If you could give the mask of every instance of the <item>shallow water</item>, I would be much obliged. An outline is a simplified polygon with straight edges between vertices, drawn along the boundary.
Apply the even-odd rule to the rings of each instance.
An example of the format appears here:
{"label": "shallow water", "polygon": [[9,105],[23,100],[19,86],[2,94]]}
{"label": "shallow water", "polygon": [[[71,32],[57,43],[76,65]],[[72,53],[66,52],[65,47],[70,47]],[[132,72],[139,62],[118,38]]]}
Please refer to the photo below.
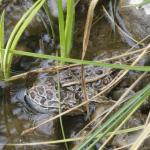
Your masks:
{"label": "shallow water", "polygon": [[[0,133],[1,131],[0,138],[0,143],[3,143],[5,146],[5,143],[28,143],[35,142],[52,140],[60,138],[59,137],[59,135],[58,128],[54,122],[47,124],[32,132],[26,135],[22,136],[21,135],[22,131],[31,127],[34,125],[36,125],[39,121],[44,120],[48,118],[50,118],[50,116],[46,114],[42,115],[43,114],[35,114],[26,109],[25,104],[24,106],[23,101],[18,100],[14,94],[18,89],[14,87],[9,86],[4,88],[0,88],[1,97],[1,102],[0,107],[1,105],[0,118]],[[1,145],[0,149],[12,149],[12,147],[2,146]],[[22,147],[20,146],[13,149],[28,149],[28,147],[24,146]],[[52,146],[53,150],[54,149],[57,148],[58,150],[58,146]],[[35,149],[40,149],[39,146],[34,146]],[[12,92],[12,88],[16,90]],[[47,146],[48,150],[51,146]],[[32,149],[32,147],[29,148]]]}

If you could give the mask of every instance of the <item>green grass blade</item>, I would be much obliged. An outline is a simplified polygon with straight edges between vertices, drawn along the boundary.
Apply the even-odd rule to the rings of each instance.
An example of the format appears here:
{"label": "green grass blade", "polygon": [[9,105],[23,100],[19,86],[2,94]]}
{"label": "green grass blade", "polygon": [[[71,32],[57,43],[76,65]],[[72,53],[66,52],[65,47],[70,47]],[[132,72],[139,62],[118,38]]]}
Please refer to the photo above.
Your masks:
{"label": "green grass blade", "polygon": [[65,43],[66,49],[65,47],[66,53],[66,57],[69,57],[72,45],[72,40],[74,25],[75,13],[75,9],[74,0],[69,0],[71,1],[67,1],[67,15],[66,19],[65,34],[65,39],[66,45]]}
{"label": "green grass blade", "polygon": [[62,0],[57,0],[58,11],[58,15],[59,29],[60,44],[60,48],[61,52],[59,53],[61,53],[61,57],[64,58],[66,57],[65,44],[65,30],[64,17],[62,4]]}
{"label": "green grass blade", "polygon": [[62,0],[57,0],[58,12],[58,17],[59,27],[60,45],[60,49],[61,57],[63,58],[67,58],[69,57],[72,45],[72,40],[74,24],[75,12],[74,0],[68,0],[67,3],[67,10],[66,23],[65,25],[63,10],[62,4]]}
{"label": "green grass blade", "polygon": [[5,12],[3,11],[1,16],[0,19],[0,62],[2,72],[3,70],[3,63],[4,53],[3,48],[4,50],[4,20]]}
{"label": "green grass blade", "polygon": [[[133,98],[131,98],[129,102],[128,102],[117,112],[108,120],[103,124],[93,133],[88,136],[77,148],[79,150],[83,150],[87,145],[89,150],[91,148],[100,140],[109,132],[113,131],[115,127],[121,124],[122,120],[126,118],[127,116],[131,115],[137,110],[150,94],[150,85],[149,83],[146,87],[137,93],[136,94]],[[95,137],[100,134],[102,134],[97,138]]]}
{"label": "green grass blade", "polygon": [[78,59],[64,58],[56,56],[52,56],[43,54],[40,54],[28,52],[16,50],[12,50],[11,52],[17,55],[26,56],[38,58],[44,59],[55,60],[65,62],[77,64],[90,65],[104,67],[119,69],[129,70],[140,71],[150,72],[150,67],[148,66],[133,66],[122,64],[116,64],[104,63],[99,61],[95,61],[81,60]]}
{"label": "green grass blade", "polygon": [[[108,127],[109,128],[106,128],[105,132],[101,132],[104,134],[100,137],[97,138],[99,139],[94,140],[94,141],[89,148],[92,147],[101,139],[111,131],[114,131],[117,127],[121,125],[122,126],[132,115],[141,105],[147,98],[150,94],[150,89],[148,89],[148,91],[143,93],[143,96],[141,92],[141,97],[135,96],[135,100],[132,100],[136,103],[131,104],[129,103],[128,107],[127,105],[127,110],[126,110],[119,115],[118,118],[114,119],[114,121],[112,121]],[[100,150],[102,149],[101,147]]]}
{"label": "green grass blade", "polygon": [[10,36],[10,37],[6,46],[6,49],[4,57],[4,74],[6,79],[9,75],[9,72],[10,68],[13,55],[14,54],[9,52],[9,51],[15,49],[16,46],[22,34],[31,21],[38,11],[42,6],[44,4],[45,0],[38,0],[22,17],[17,24],[14,29]]}
{"label": "green grass blade", "polygon": [[55,42],[56,38],[54,29],[54,25],[52,19],[52,18],[49,7],[47,1],[46,1],[43,6],[46,14],[48,18],[48,22],[49,21],[52,34],[52,36]]}

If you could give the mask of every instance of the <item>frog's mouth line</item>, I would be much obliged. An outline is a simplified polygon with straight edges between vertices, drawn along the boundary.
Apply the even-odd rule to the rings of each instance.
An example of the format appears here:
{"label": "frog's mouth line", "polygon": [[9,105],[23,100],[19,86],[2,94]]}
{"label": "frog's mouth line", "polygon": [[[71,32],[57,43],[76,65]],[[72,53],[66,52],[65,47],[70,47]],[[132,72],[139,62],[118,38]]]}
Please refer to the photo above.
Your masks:
{"label": "frog's mouth line", "polygon": [[28,96],[26,94],[24,97],[25,104],[28,110],[33,112],[36,113],[48,113],[49,108],[47,107],[42,106],[37,103],[33,102],[35,101],[30,100]]}
{"label": "frog's mouth line", "polygon": [[39,104],[34,101],[31,100],[28,96],[29,95],[25,95],[24,98],[25,104],[28,110],[33,112],[36,113],[41,113],[45,114],[55,112],[57,113],[58,112],[58,108],[50,107],[45,107]]}

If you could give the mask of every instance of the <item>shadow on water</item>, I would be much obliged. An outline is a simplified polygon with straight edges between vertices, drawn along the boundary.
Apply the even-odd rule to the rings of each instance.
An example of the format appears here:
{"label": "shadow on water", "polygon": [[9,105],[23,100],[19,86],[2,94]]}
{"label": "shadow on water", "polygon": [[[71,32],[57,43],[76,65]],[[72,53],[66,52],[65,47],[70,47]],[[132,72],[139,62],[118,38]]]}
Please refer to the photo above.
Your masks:
{"label": "shadow on water", "polygon": [[[18,100],[15,94],[14,95],[15,91],[17,94],[17,87],[22,87],[20,86],[14,87],[14,85],[8,85],[4,87],[0,87],[0,137],[0,144],[4,144],[0,146],[0,150],[8,150],[25,149],[23,150],[30,149],[48,149],[60,149],[60,146],[61,145],[46,145],[38,146],[40,145],[34,146],[6,146],[7,143],[28,143],[45,141],[54,140],[58,139],[60,135],[57,125],[55,122],[49,123],[41,127],[37,130],[26,135],[22,136],[21,135],[22,131],[31,127],[36,124],[41,120],[43,120],[49,118],[49,115],[47,115],[35,114],[28,111],[24,106],[23,101]],[[63,149],[62,145],[61,149]]]}

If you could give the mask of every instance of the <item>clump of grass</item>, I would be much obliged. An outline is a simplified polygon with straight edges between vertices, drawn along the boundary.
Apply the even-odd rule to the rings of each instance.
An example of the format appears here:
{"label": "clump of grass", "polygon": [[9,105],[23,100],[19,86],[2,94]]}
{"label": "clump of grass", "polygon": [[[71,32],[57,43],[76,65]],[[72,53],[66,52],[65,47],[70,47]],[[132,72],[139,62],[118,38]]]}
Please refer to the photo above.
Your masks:
{"label": "clump of grass", "polygon": [[[26,11],[26,12],[18,22],[14,28],[9,38],[4,51],[2,50],[4,49],[1,49],[2,59],[1,58],[2,64],[1,62],[2,66],[2,70],[4,74],[4,77],[5,79],[9,77],[10,76],[10,72],[13,56],[14,54],[11,52],[10,51],[15,49],[18,42],[22,34],[31,21],[32,19],[36,14],[42,6],[44,4],[45,0],[37,0],[39,1],[35,2],[33,6]],[[1,26],[3,26],[4,19],[4,15],[2,15],[1,20]],[[1,41],[1,45],[3,46],[4,44],[2,43],[3,41],[2,39]],[[2,38],[3,39],[4,39],[4,36],[2,35],[1,34]],[[0,29],[3,30],[3,28]],[[0,47],[2,48],[4,47],[2,47]]]}
{"label": "clump of grass", "polygon": [[[18,22],[14,28],[10,36],[6,45],[5,50],[4,49],[4,45],[3,41],[4,37],[3,31],[4,31],[3,25],[4,27],[4,13],[1,17],[1,27],[0,31],[1,41],[0,45],[1,51],[1,70],[3,71],[5,80],[6,78],[10,77],[10,72],[13,56],[14,55],[12,51],[15,50],[17,44],[22,34],[31,21],[32,19],[43,5],[45,3],[44,7],[47,14],[50,20],[50,16],[47,5],[45,2],[45,0],[37,0],[34,5],[28,10],[27,11]],[[61,57],[65,58],[69,57],[72,45],[72,38],[74,23],[75,10],[74,5],[74,0],[68,1],[67,4],[67,8],[66,23],[64,17],[62,4],[62,0],[57,0],[59,16],[58,19],[59,23],[60,41],[61,53]],[[55,37],[54,32],[52,29],[53,36],[54,37]],[[52,24],[51,27],[52,28]]]}
{"label": "clump of grass", "polygon": [[[44,10],[48,18],[48,19],[50,26],[52,34],[52,36],[55,42],[56,38],[56,37],[54,29],[54,24],[53,23],[51,14],[50,9],[48,5],[48,2],[46,1],[43,6],[44,8]],[[49,36],[50,34],[48,30]]]}
{"label": "clump of grass", "polygon": [[[135,96],[128,101],[123,107],[112,116],[104,123],[98,127],[95,131],[85,138],[85,140],[81,142],[81,144],[75,149],[82,150],[85,148],[88,150],[92,149],[96,144],[98,142],[106,136],[109,132],[113,132],[118,126],[121,127],[123,125],[122,122],[125,123],[130,117],[143,103],[150,95],[150,84],[148,84],[148,85],[141,90],[142,91],[137,92]],[[100,150],[103,148],[101,146]]]}

